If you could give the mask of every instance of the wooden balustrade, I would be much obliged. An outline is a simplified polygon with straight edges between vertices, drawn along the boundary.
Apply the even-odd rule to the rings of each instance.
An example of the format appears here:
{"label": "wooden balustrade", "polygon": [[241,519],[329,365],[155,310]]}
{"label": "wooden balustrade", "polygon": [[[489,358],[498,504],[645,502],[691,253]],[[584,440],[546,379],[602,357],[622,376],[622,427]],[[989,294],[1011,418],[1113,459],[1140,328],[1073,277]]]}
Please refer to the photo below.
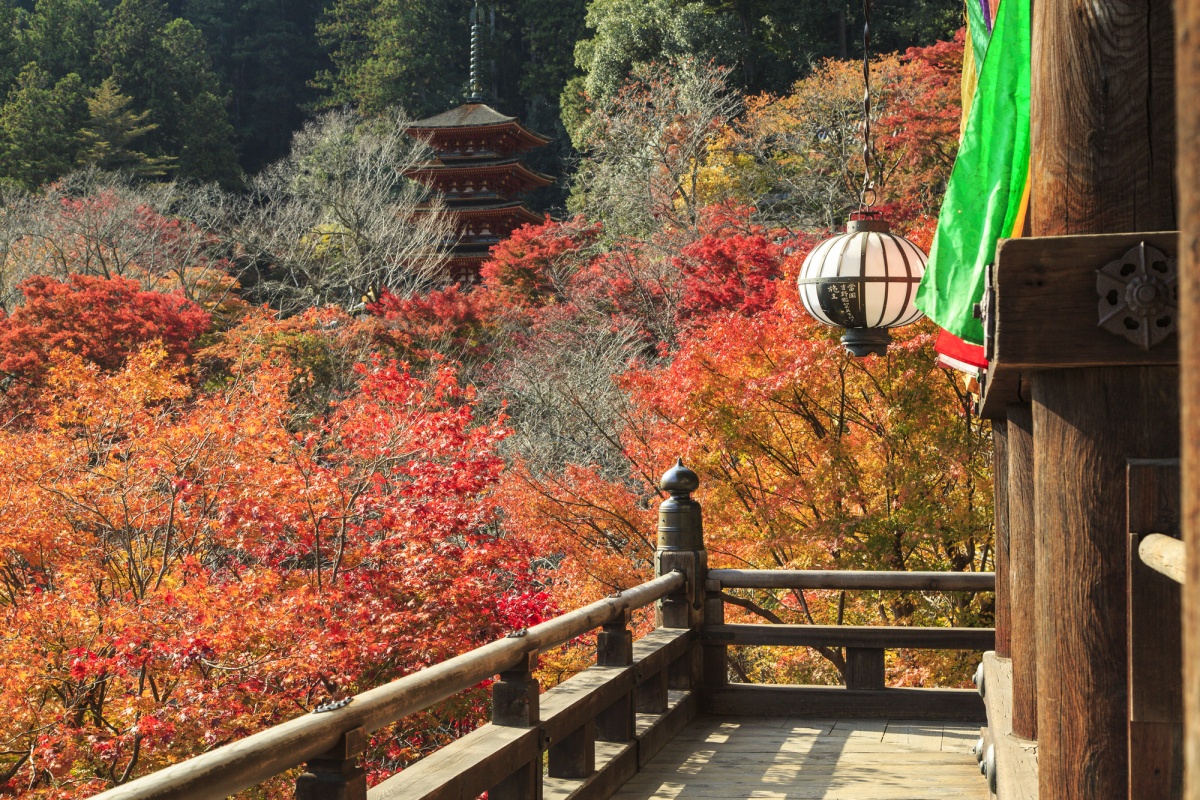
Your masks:
{"label": "wooden balustrade", "polygon": [[[545,796],[606,799],[661,749],[704,707],[715,713],[982,720],[980,697],[963,689],[884,689],[884,649],[894,647],[985,649],[995,640],[992,629],[724,624],[724,588],[991,591],[996,584],[992,573],[871,572],[708,570],[698,503],[691,496],[699,480],[680,463],[663,477],[662,488],[672,495],[661,504],[655,579],[405,677],[98,795],[99,800],[156,800],[160,798],[224,798],[303,764],[296,786],[297,800],[460,800],[488,792],[491,800],[538,800]],[[358,759],[366,749],[369,733],[498,675],[492,686],[492,721],[368,790]],[[847,647],[849,688],[728,685],[726,650],[732,644]],[[595,665],[542,694],[535,676],[538,655],[598,628]],[[629,626],[632,611],[656,603],[656,630],[634,643]]]}
{"label": "wooden balustrade", "polygon": [[[355,730],[364,735],[432,705],[495,676],[528,664],[531,655],[560,645],[612,621],[628,619],[627,614],[687,588],[684,574],[673,572],[528,629],[517,636],[507,637],[353,697],[345,706],[323,713],[311,713],[95,796],[100,800],[146,800],[182,797],[219,800],[307,762],[310,770],[302,778],[306,800],[330,797],[352,798],[360,795],[348,793],[358,780],[343,767],[351,757]],[[509,750],[532,742],[541,771],[538,727],[529,735],[495,733],[492,737],[506,741]],[[337,785],[347,787],[334,794],[321,793],[322,788]],[[342,779],[329,777],[331,772],[341,770]]]}
{"label": "wooden balustrade", "polygon": [[1186,549],[1183,541],[1177,538],[1162,534],[1151,533],[1142,538],[1138,546],[1138,553],[1141,559],[1147,566],[1179,583],[1184,583],[1186,572]]}
{"label": "wooden balustrade", "polygon": [[[985,713],[980,696],[973,690],[886,688],[885,649],[958,649],[983,651],[995,648],[994,628],[943,628],[939,627],[758,624],[726,624],[722,589],[813,589],[903,591],[995,591],[995,573],[715,569],[707,571],[705,621],[699,637],[705,648],[705,688],[701,700],[702,710],[709,713],[916,718],[984,721]],[[760,686],[729,683],[725,674],[729,645],[845,648],[845,688],[814,686]]]}
{"label": "wooden balustrade", "polygon": [[996,583],[995,573],[989,572],[875,571],[829,570],[764,570],[714,569],[708,571],[707,580],[718,582],[722,588],[883,590],[969,591],[973,592],[994,591]]}

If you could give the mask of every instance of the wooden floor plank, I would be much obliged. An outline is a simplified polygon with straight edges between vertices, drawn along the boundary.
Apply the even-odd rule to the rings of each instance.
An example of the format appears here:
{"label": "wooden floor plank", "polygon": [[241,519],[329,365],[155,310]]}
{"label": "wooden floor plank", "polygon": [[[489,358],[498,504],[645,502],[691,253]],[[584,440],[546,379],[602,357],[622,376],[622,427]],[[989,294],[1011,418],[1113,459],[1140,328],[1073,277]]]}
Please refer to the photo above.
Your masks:
{"label": "wooden floor plank", "polygon": [[941,749],[946,752],[965,753],[970,753],[971,747],[976,743],[982,731],[978,725],[948,724],[943,729]]}
{"label": "wooden floor plank", "polygon": [[898,745],[924,751],[940,751],[942,744],[944,724],[926,721],[917,721],[889,720],[881,742],[890,745]]}
{"label": "wooden floor plank", "polygon": [[979,730],[968,725],[912,720],[825,720],[790,717],[778,721],[759,717],[700,717],[686,728],[613,796],[617,800],[758,800],[987,800],[987,789],[969,749]]}

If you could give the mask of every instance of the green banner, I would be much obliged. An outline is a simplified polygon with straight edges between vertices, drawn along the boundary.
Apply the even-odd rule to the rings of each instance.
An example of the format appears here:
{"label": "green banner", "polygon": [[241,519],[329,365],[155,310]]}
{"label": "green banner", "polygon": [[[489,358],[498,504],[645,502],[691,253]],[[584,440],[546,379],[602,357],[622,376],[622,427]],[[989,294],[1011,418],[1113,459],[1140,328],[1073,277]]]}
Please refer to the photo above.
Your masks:
{"label": "green banner", "polygon": [[993,261],[997,240],[1011,235],[1021,215],[1022,198],[1028,177],[1030,149],[1029,107],[1030,95],[1030,0],[1003,0],[980,70],[978,86],[943,203],[925,274],[918,291],[916,303],[937,325],[968,342],[983,344],[982,323],[974,317],[973,309],[982,297],[987,266]]}

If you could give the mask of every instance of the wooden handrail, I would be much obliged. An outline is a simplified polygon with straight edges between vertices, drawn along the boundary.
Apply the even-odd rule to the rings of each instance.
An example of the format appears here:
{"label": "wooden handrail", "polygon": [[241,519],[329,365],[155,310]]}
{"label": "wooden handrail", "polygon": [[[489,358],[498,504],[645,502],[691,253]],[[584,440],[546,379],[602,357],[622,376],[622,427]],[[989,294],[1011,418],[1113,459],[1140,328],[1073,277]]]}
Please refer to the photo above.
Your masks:
{"label": "wooden handrail", "polygon": [[891,626],[807,625],[756,624],[738,623],[706,626],[701,629],[701,640],[707,644],[730,645],[837,647],[898,649],[955,649],[984,651],[995,648],[994,628],[970,628]]}
{"label": "wooden handrail", "polygon": [[94,796],[98,800],[154,800],[181,797],[218,800],[253,786],[331,750],[345,734],[358,728],[370,732],[432,705],[517,665],[530,653],[550,649],[686,587],[686,578],[681,572],[673,572],[527,629],[519,635],[504,638],[355,696],[347,706],[329,712],[307,714]]}
{"label": "wooden handrail", "polygon": [[718,581],[724,588],[789,589],[901,590],[967,591],[978,592],[995,590],[995,574],[991,572],[874,571],[720,569],[708,570],[707,579]]}
{"label": "wooden handrail", "polygon": [[1142,538],[1138,546],[1138,552],[1141,559],[1147,566],[1181,584],[1185,582],[1186,566],[1186,554],[1184,541],[1164,534],[1151,533]]}

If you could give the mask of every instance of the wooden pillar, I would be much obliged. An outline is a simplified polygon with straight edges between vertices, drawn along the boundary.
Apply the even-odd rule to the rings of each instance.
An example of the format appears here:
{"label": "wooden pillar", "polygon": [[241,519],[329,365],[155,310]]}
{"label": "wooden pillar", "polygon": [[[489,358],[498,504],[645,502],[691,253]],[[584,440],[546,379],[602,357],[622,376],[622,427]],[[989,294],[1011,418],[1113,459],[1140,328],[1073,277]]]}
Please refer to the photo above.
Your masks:
{"label": "wooden pillar", "polygon": [[[703,654],[703,686],[707,688],[722,688],[728,684],[728,650],[726,646],[707,645],[702,648]],[[721,595],[722,589],[719,581],[707,580],[704,604],[703,624],[707,626],[725,624],[725,604]]]}
{"label": "wooden pillar", "polygon": [[1182,667],[1180,584],[1145,565],[1137,550],[1143,536],[1155,533],[1179,537],[1179,466],[1177,460],[1157,461],[1130,460],[1127,471],[1129,548],[1127,552],[1129,661],[1128,680],[1129,702],[1129,798],[1181,798],[1183,785],[1182,732]]}
{"label": "wooden pillar", "polygon": [[[626,742],[634,739],[636,723],[635,703],[635,692],[630,692],[620,697],[597,715],[595,737],[598,741],[613,742]],[[626,610],[622,617],[604,626],[602,631],[597,637],[597,667],[624,667],[632,664],[632,633],[629,629],[630,613]]]}
{"label": "wooden pillar", "polygon": [[1185,797],[1200,800],[1200,101],[1200,0],[1176,0],[1176,30],[1178,141],[1178,182],[1180,209],[1179,276],[1179,350],[1181,369],[1181,433],[1182,529],[1187,555],[1187,572],[1183,592],[1183,620]]}
{"label": "wooden pillar", "polygon": [[1042,580],[1038,593],[1038,760],[1041,797],[1087,798],[1127,796],[1127,738],[1126,525],[1125,494],[1127,458],[1171,455],[1177,445],[1175,385],[1154,367],[1043,371],[1034,381],[1035,479],[1035,515]]}
{"label": "wooden pillar", "polygon": [[702,619],[704,588],[707,569],[707,553],[704,547],[701,507],[691,494],[699,488],[699,477],[680,460],[661,477],[660,488],[671,495],[659,506],[658,543],[655,557],[656,575],[661,576],[677,570],[684,572],[687,577],[687,584],[684,589],[659,601],[655,621],[659,627],[676,628],[697,627]]}
{"label": "wooden pillar", "polygon": [[885,658],[885,652],[883,648],[868,648],[846,647],[846,663],[845,684],[848,689],[884,689],[886,685]]}
{"label": "wooden pillar", "polygon": [[1007,427],[1005,420],[992,420],[993,444],[994,516],[995,537],[994,542],[996,584],[995,589],[995,652],[999,657],[1011,658],[1011,624],[1012,604],[1011,587],[1008,467]]}
{"label": "wooden pillar", "polygon": [[[1032,374],[1033,428],[1035,435],[1035,518],[1040,582],[1038,588],[1038,753],[1040,797],[1067,800],[1128,796],[1126,659],[1125,468],[1126,458],[1168,458],[1177,453],[1177,370],[1170,367],[1083,367],[1044,370]],[[1167,230],[1174,229],[1174,98],[1172,49],[1161,45],[1173,39],[1171,0],[1063,0],[1033,3],[1031,104],[1032,142],[1030,211],[1033,236]],[[1054,341],[1045,346],[1062,350],[1062,367],[1071,366],[1071,341]],[[1080,270],[1093,270],[1101,265],[1081,264]]]}
{"label": "wooden pillar", "polygon": [[1007,476],[1009,547],[1009,582],[1011,602],[1011,654],[1013,673],[1012,696],[1012,732],[1021,738],[1037,740],[1037,604],[1038,584],[1034,508],[1034,439],[1031,407],[1025,403],[1007,406],[1006,442],[1007,448],[1007,464],[1003,466]]}

